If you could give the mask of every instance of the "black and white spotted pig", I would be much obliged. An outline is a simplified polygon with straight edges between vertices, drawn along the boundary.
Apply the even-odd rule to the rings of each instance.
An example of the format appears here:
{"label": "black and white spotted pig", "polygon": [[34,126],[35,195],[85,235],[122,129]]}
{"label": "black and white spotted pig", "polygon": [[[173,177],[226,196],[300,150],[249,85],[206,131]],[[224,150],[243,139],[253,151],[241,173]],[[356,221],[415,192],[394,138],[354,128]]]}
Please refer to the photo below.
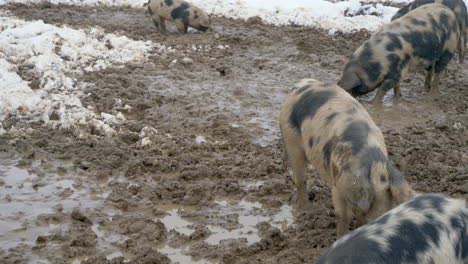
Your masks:
{"label": "black and white spotted pig", "polygon": [[406,6],[402,8],[392,17],[392,21],[397,19],[408,13],[410,11],[424,5],[432,3],[436,3],[444,5],[450,8],[455,14],[457,18],[461,34],[459,40],[459,61],[462,65],[464,61],[465,53],[466,43],[468,39],[468,15],[467,8],[463,0],[416,0]]}
{"label": "black and white spotted pig", "polygon": [[376,218],[392,208],[394,199],[398,204],[409,199],[414,195],[413,191],[401,174],[389,161],[383,135],[363,106],[343,89],[335,85],[321,82],[311,79],[304,79],[297,84],[281,108],[279,121],[282,137],[288,160],[293,172],[293,179],[297,188],[297,197],[300,208],[304,209],[308,201],[306,193],[306,179],[305,170],[308,162],[318,169],[322,179],[332,188],[332,199],[337,218],[337,234],[341,236],[349,231],[349,225],[354,214],[359,226]]}
{"label": "black and white spotted pig", "polygon": [[183,0],[149,0],[148,4],[148,10],[155,25],[161,33],[166,34],[166,28],[165,21],[167,20],[174,21],[180,33],[186,33],[189,26],[201,31],[207,31],[210,26],[210,17],[201,9]]}
{"label": "black and white spotted pig", "polygon": [[468,264],[468,206],[466,201],[453,199],[439,194],[427,194],[418,196],[411,200],[395,208],[374,221],[352,232],[335,242],[321,257],[316,264],[360,264],[364,263],[381,264]]}
{"label": "black and white spotted pig", "polygon": [[458,47],[459,31],[458,24],[454,13],[448,8],[439,4],[427,4],[411,11],[404,16],[392,22],[373,34],[351,57],[344,70],[339,85],[354,96],[365,94],[379,87],[374,103],[380,104],[386,92],[393,88],[396,97],[400,97],[400,80],[406,76],[409,71],[427,70],[427,75],[424,87],[438,93],[438,86],[441,73],[452,58]]}

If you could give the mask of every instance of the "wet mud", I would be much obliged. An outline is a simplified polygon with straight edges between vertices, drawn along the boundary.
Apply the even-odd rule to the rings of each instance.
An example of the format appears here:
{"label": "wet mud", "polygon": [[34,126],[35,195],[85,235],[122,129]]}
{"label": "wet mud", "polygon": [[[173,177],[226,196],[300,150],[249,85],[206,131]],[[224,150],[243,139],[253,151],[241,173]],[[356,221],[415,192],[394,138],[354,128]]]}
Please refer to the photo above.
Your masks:
{"label": "wet mud", "polygon": [[[115,126],[116,134],[108,137],[91,125],[62,129],[10,116],[1,125],[10,132],[0,136],[0,208],[6,208],[0,215],[0,263],[6,263],[313,263],[336,239],[334,213],[328,188],[311,167],[308,182],[309,197],[314,204],[309,212],[297,213],[295,206],[295,188],[283,164],[277,117],[280,106],[294,84],[301,78],[313,78],[326,81],[337,81],[349,55],[369,36],[369,32],[329,35],[323,30],[297,26],[274,27],[254,18],[244,21],[217,17],[213,19],[214,32],[199,34],[193,31],[185,35],[178,34],[174,25],[169,25],[170,35],[159,35],[145,10],[122,7],[82,7],[46,4],[30,5],[12,4],[1,7],[19,18],[79,28],[101,26],[106,32],[121,34],[139,40],[149,40],[161,44],[152,51],[148,62],[74,76],[84,91],[83,104],[98,113],[123,113],[126,119]],[[391,92],[386,96],[383,109],[374,109],[368,102],[373,96],[359,98],[384,133],[390,157],[415,189],[422,192],[442,192],[462,199],[468,195],[468,67],[452,61],[446,74],[441,81],[441,96],[431,96],[423,88],[424,74],[413,73],[402,82],[402,100],[394,100]],[[22,75],[29,76],[28,67],[22,67]]]}

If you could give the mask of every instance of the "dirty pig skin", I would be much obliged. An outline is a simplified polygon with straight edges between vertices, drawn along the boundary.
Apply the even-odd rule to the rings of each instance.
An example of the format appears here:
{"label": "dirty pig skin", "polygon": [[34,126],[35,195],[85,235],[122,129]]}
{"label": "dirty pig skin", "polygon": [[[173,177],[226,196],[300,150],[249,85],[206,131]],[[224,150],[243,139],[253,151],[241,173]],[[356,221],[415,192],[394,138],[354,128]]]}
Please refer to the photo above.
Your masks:
{"label": "dirty pig skin", "polygon": [[312,164],[319,172],[322,178],[332,189],[332,198],[337,220],[337,235],[341,236],[348,232],[353,215],[357,218],[358,226],[375,219],[392,208],[394,199],[398,204],[412,198],[414,192],[397,168],[393,166],[388,157],[383,135],[363,106],[343,89],[331,83],[324,83],[311,79],[305,79],[297,83],[281,108],[279,121],[281,133],[288,161],[293,171],[293,179],[297,188],[297,192],[299,207],[304,208],[307,204],[305,168],[308,163]]}
{"label": "dirty pig skin", "polygon": [[384,26],[376,32],[353,53],[345,67],[340,80],[339,85],[354,96],[363,95],[378,88],[374,103],[379,105],[387,91],[393,88],[396,97],[400,97],[400,80],[406,76],[411,71],[426,70],[427,74],[424,86],[434,93],[438,92],[438,87],[441,74],[448,64],[457,50],[459,42],[460,32],[456,16],[448,7],[438,4],[428,4],[415,9],[398,19]]}
{"label": "dirty pig skin", "polygon": [[383,264],[464,264],[468,263],[468,206],[465,200],[452,199],[442,194],[425,194],[417,197],[395,208],[374,221],[352,232],[335,242],[320,258],[316,264],[360,264],[364,263]]}
{"label": "dirty pig skin", "polygon": [[165,20],[174,21],[180,33],[187,33],[188,26],[204,32],[210,28],[210,18],[204,11],[188,2],[180,0],[150,0],[147,4],[148,9],[154,24],[161,33],[167,34]]}
{"label": "dirty pig skin", "polygon": [[468,36],[468,17],[467,8],[463,0],[417,0],[412,2],[406,6],[402,8],[392,17],[392,21],[397,19],[408,13],[410,11],[424,5],[432,3],[436,3],[444,5],[450,8],[455,14],[457,18],[461,34],[459,40],[459,60],[460,64],[464,63],[466,44]]}

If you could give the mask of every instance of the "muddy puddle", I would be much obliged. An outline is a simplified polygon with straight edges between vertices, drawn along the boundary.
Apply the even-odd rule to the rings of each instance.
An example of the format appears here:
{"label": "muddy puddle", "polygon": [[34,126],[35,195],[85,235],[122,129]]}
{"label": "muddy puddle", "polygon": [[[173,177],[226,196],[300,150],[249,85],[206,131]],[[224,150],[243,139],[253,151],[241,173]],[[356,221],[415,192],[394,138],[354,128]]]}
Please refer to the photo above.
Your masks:
{"label": "muddy puddle", "polygon": [[[235,227],[229,227],[210,224],[209,220],[203,227],[205,238],[197,242],[200,243],[206,242],[206,243],[213,246],[218,245],[224,241],[231,240],[239,241],[243,244],[247,245],[251,245],[261,240],[257,226],[263,222],[268,222],[273,226],[283,230],[294,223],[293,209],[288,205],[283,205],[277,211],[270,208],[265,208],[261,203],[242,200],[238,201],[234,200],[214,200],[215,207],[202,209],[202,212],[213,217],[221,217],[227,215],[236,215],[237,222]],[[181,217],[179,213],[189,212],[193,212],[194,208],[190,207],[183,207],[172,205],[163,205],[157,207],[168,214],[159,219],[169,231],[173,230],[186,236],[191,236],[197,231],[196,224]],[[220,263],[220,260],[215,258],[209,259],[205,259],[193,258],[188,255],[191,246],[196,244],[193,242],[188,242],[177,248],[167,244],[163,244],[158,247],[159,251],[165,254],[175,263]]]}
{"label": "muddy puddle", "polygon": [[[40,162],[35,162],[28,166],[20,165],[22,160],[16,159],[0,159],[0,192],[1,196],[0,201],[0,248],[7,249],[14,247],[20,244],[34,245],[37,237],[46,234],[52,230],[61,228],[62,219],[60,215],[68,212],[77,207],[87,210],[95,207],[103,197],[99,195],[91,195],[83,188],[79,184],[75,184],[73,177],[63,172],[58,174],[40,169]],[[61,164],[61,170],[65,170],[72,164]]]}
{"label": "muddy puddle", "polygon": [[[23,259],[29,263],[55,263],[62,258],[66,263],[77,264],[96,261],[96,257],[100,256],[108,260],[118,259],[126,263],[136,258],[137,254],[123,249],[122,243],[131,240],[129,235],[106,225],[106,221],[115,221],[115,217],[121,217],[127,225],[131,225],[124,212],[111,207],[106,201],[111,189],[107,186],[105,181],[83,183],[75,180],[77,176],[70,172],[71,163],[54,163],[56,169],[47,169],[38,161],[33,161],[26,165],[20,158],[5,158],[0,160],[0,248],[6,252],[20,248],[29,248]],[[190,253],[192,247],[202,243],[215,246],[229,240],[237,241],[243,245],[248,246],[261,241],[258,226],[264,221],[283,231],[294,223],[294,209],[286,204],[276,208],[254,201],[227,199],[214,200],[209,206],[185,206],[161,200],[156,207],[159,216],[153,217],[144,212],[139,215],[146,215],[146,224],[159,223],[169,239],[163,239],[150,244],[152,248],[165,255],[174,263],[220,263],[220,259],[215,257],[208,258],[192,257]],[[41,261],[42,255],[37,250],[47,244],[50,249],[57,249],[78,243],[91,243],[92,249],[51,260],[46,257]],[[254,183],[245,182],[241,185],[247,190],[251,190],[263,186],[265,182],[259,181]],[[69,233],[76,238],[83,236],[85,240],[80,242],[72,239],[71,244],[63,233]],[[232,221],[219,221],[228,215]],[[177,175],[164,174],[167,179]],[[91,237],[92,242],[86,241],[86,237]],[[75,227],[75,222],[79,222],[79,228]],[[126,179],[119,179],[121,184]],[[200,215],[209,216],[201,219]]]}

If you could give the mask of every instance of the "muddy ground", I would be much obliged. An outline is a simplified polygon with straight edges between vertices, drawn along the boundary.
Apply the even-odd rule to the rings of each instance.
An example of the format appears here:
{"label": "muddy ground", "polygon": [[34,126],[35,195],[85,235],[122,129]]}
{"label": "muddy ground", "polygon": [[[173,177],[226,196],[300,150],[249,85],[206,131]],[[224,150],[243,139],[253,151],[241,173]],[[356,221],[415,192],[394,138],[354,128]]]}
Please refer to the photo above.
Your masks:
{"label": "muddy ground", "polygon": [[[175,49],[172,53],[155,49],[147,62],[74,76],[87,94],[81,102],[99,113],[123,112],[126,120],[115,126],[117,135],[107,137],[91,125],[64,129],[53,129],[39,122],[32,122],[12,116],[3,123],[4,128],[29,128],[26,133],[15,133],[14,129],[0,137],[0,209],[0,263],[179,263],[313,263],[323,251],[336,240],[334,215],[329,190],[320,180],[316,172],[311,168],[308,184],[313,211],[298,214],[295,209],[294,186],[282,165],[277,118],[279,108],[293,84],[303,77],[336,82],[348,56],[370,35],[366,32],[330,36],[323,30],[297,26],[274,27],[254,18],[244,21],[222,18],[213,18],[214,32],[204,34],[178,35],[174,25],[169,26],[170,34],[165,37],[157,33],[145,10],[122,7],[82,7],[62,5],[27,5],[16,4],[1,7],[19,18],[79,28],[99,26],[107,32],[125,35],[137,40],[149,40]],[[468,187],[468,66],[452,61],[447,74],[441,81],[442,96],[430,97],[423,88],[423,74],[413,74],[402,82],[403,100],[395,101],[391,92],[386,97],[383,111],[374,109],[365,101],[373,97],[360,98],[383,131],[391,158],[415,189],[424,192],[443,192],[455,197],[467,198]]]}

